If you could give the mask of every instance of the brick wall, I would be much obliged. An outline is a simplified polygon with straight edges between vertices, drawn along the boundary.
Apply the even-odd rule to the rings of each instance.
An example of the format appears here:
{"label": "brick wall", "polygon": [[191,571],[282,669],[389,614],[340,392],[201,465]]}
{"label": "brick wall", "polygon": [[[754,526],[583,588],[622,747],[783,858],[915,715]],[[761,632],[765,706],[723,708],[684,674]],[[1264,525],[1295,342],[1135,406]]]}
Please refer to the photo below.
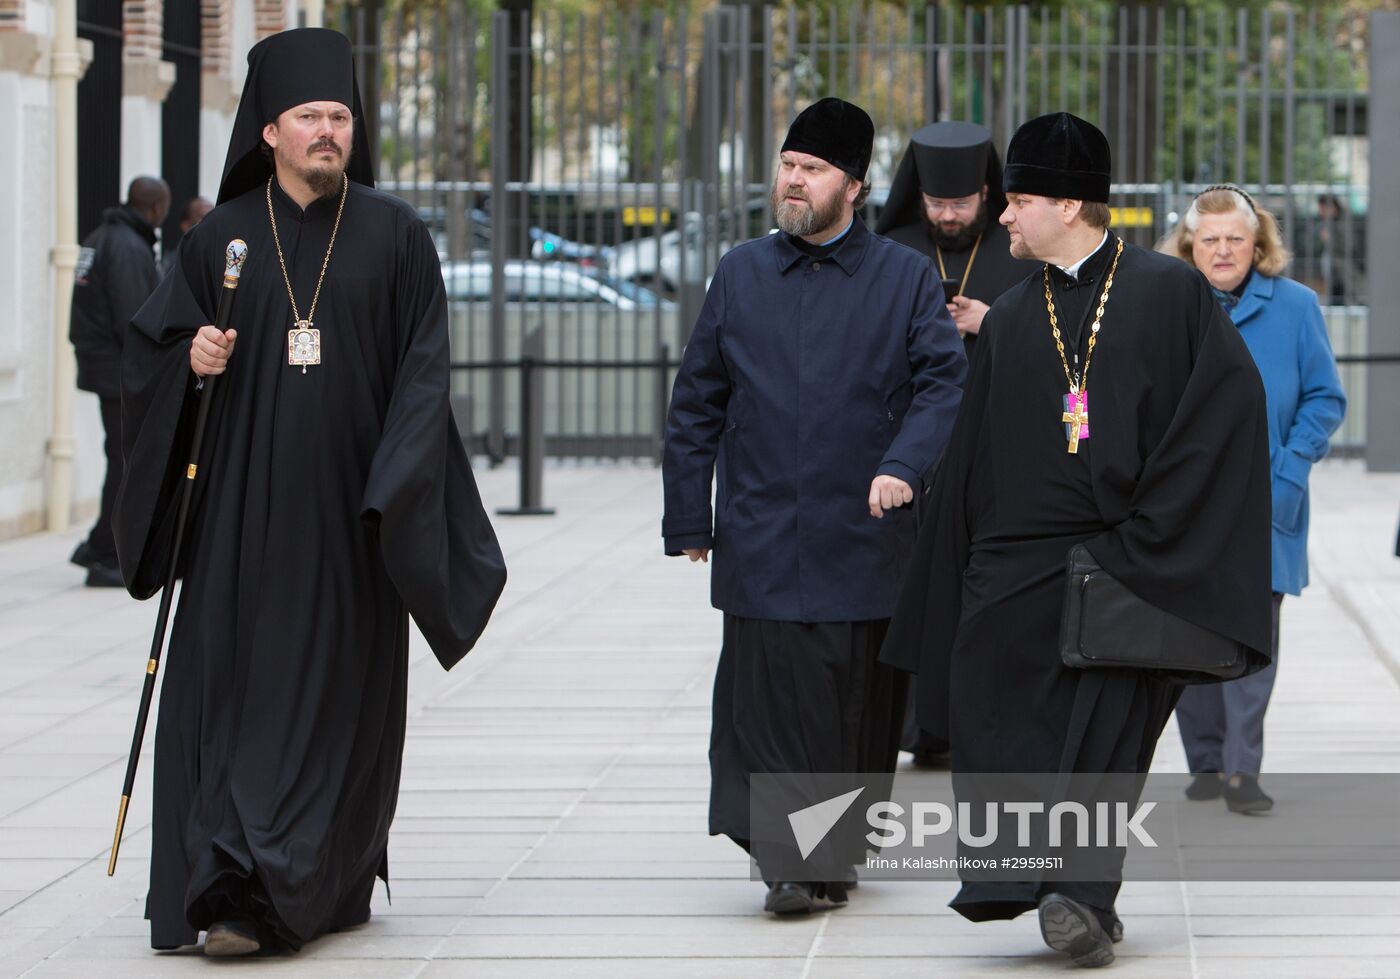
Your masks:
{"label": "brick wall", "polygon": [[0,31],[20,31],[24,29],[25,23],[25,0],[0,0]]}
{"label": "brick wall", "polygon": [[232,76],[232,38],[233,0],[201,0],[202,70],[204,74],[226,79]]}
{"label": "brick wall", "polygon": [[254,10],[257,39],[261,40],[271,34],[285,30],[288,26],[287,19],[286,0],[255,0]]}
{"label": "brick wall", "polygon": [[123,0],[123,61],[160,61],[162,57],[163,13],[164,0]]}

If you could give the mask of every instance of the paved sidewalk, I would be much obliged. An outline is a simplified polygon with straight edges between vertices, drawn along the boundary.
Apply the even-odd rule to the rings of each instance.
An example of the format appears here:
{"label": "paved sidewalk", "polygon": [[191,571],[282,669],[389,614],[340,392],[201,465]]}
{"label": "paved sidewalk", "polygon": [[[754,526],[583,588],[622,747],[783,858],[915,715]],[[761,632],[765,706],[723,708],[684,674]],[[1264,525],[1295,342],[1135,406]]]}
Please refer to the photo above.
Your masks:
{"label": "paved sidewalk", "polygon": [[[659,556],[659,473],[650,467],[618,466],[549,468],[545,494],[557,517],[496,520],[511,571],[510,585],[480,647],[446,675],[419,641],[413,652],[408,744],[400,805],[390,846],[393,905],[379,888],[369,925],[312,943],[299,956],[219,964],[192,953],[151,953],[142,914],[149,838],[150,757],[144,761],[116,877],[105,877],[105,864],[156,603],[81,587],[81,572],[64,560],[80,534],[42,535],[0,544],[0,977],[205,975],[222,967],[257,975],[366,977],[689,976],[861,977],[1063,974],[1068,961],[1043,947],[1033,918],[974,927],[943,907],[955,888],[948,882],[868,882],[843,909],[791,921],[766,920],[741,851],[706,835],[708,701],[720,634],[720,616],[708,607],[705,570]],[[1368,476],[1355,463],[1328,463],[1314,473],[1314,587],[1283,606],[1282,667],[1269,718],[1267,768],[1272,771],[1400,771],[1400,562],[1392,556],[1400,476]],[[1128,930],[1113,976],[1400,977],[1400,884],[1147,883],[1126,885],[1119,906]],[[492,507],[512,503],[516,473],[481,472],[482,491]],[[1182,772],[1184,758],[1173,726],[1164,737],[1157,768]]]}

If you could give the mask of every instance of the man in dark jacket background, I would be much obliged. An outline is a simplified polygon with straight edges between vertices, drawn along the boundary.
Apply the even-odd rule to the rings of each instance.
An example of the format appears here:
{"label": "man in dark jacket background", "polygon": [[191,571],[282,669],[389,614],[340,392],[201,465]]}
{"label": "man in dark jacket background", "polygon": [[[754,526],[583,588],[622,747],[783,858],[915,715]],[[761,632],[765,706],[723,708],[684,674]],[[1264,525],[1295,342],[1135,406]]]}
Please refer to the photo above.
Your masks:
{"label": "man in dark jacket background", "polygon": [[[875,661],[916,532],[910,503],[942,453],[959,404],[967,360],[929,257],[871,233],[854,213],[866,197],[874,124],[861,108],[829,97],[800,113],[783,145],[771,201],[780,232],[737,246],[721,259],[688,344],[673,392],[664,449],[665,552],[703,562],[713,549],[712,601],[724,614],[724,637],[714,691],[710,755],[712,775],[709,829],[750,849],[749,778],[756,773],[893,772],[904,704],[902,676]],[[809,912],[815,898],[844,901],[845,882],[775,881],[771,882],[764,909],[777,914]],[[713,513],[710,488],[717,467],[718,489]]]}
{"label": "man in dark jacket background", "polygon": [[159,266],[162,277],[177,265],[178,246],[183,237],[196,226],[213,210],[214,204],[202,196],[195,196],[186,200],[178,212],[180,236],[172,241],[167,238],[162,241],[162,255]]}
{"label": "man in dark jacket background", "polygon": [[87,586],[122,587],[111,523],[112,509],[122,477],[120,387],[120,371],[123,341],[128,324],[158,284],[159,272],[154,252],[156,229],[164,220],[170,205],[170,191],[163,179],[142,175],[130,183],[126,204],[106,211],[101,225],[84,240],[75,272],[70,334],[77,361],[77,388],[98,395],[103,428],[107,466],[98,518],[86,540],[75,551],[70,560],[88,569]]}

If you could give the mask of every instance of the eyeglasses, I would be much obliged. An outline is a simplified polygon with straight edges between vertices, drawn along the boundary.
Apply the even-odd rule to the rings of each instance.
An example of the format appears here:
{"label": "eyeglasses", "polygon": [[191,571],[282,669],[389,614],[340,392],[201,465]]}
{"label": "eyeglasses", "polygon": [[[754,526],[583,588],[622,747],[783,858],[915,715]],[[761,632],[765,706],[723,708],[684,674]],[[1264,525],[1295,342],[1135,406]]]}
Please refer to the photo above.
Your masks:
{"label": "eyeglasses", "polygon": [[966,214],[975,212],[980,204],[980,197],[962,200],[943,200],[932,198],[926,195],[921,195],[925,207],[930,211],[937,212],[945,210],[950,210],[959,214]]}

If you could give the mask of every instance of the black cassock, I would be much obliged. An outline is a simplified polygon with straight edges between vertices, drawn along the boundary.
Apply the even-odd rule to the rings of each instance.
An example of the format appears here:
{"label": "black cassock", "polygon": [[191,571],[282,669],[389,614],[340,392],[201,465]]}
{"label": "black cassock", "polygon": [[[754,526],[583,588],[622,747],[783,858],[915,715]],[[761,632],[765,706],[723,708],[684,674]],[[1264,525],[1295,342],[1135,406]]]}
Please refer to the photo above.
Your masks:
{"label": "black cassock", "polygon": [[[445,667],[464,656],[482,631],[505,581],[505,567],[449,410],[447,305],[436,252],[424,226],[404,203],[352,181],[314,321],[321,334],[321,364],[305,369],[287,364],[292,313],[275,252],[263,186],[216,208],[182,243],[179,262],[131,325],[123,366],[124,448],[128,470],[117,509],[121,565],[132,595],[144,599],[162,586],[198,392],[188,361],[190,337],[214,319],[228,240],[242,237],[250,247],[231,321],[238,335],[228,369],[216,382],[186,541],[183,584],[167,656],[155,742],[153,838],[148,915],[156,948],[194,943],[198,931],[232,914],[250,914],[291,946],[367,917],[374,878],[387,876],[386,844],[397,796],[404,738],[410,613]],[[304,212],[274,186],[273,199],[287,267],[302,315],[307,315],[334,221],[337,197],[316,201]]]}
{"label": "black cassock", "polygon": [[[1263,386],[1247,349],[1199,273],[1176,259],[1128,246],[1121,257],[1088,377],[1090,436],[1070,455],[1061,416],[1067,384],[1050,332],[1042,279],[1035,275],[1003,296],[988,314],[964,401],[926,510],[927,516],[882,655],[883,660],[918,672],[919,723],[928,731],[950,737],[955,785],[959,773],[1146,772],[1180,687],[1143,671],[1077,671],[1062,665],[1057,648],[1067,551],[1082,541],[1104,567],[1143,599],[1248,646],[1253,669],[1267,663],[1271,621],[1269,460]],[[1012,917],[1033,907],[1044,890],[1056,890],[1102,910],[1111,909],[1119,887],[1115,882],[1058,883],[966,882],[951,906],[972,920]],[[1052,268],[1056,306],[1068,358],[1085,358],[1091,316],[1116,245],[1112,235],[1073,281]]]}
{"label": "black cassock", "polygon": [[[992,217],[974,254],[971,246],[963,251],[940,250],[944,265],[940,271],[949,278],[962,282],[965,272],[967,276],[962,294],[990,305],[1009,289],[1033,273],[1039,273],[1041,264],[1011,257],[1008,231]],[[937,263],[935,243],[929,233],[927,223],[921,219],[917,222],[905,224],[885,232],[886,237],[926,254]],[[969,334],[963,337],[966,355],[971,363],[975,355],[977,334]],[[969,260],[973,266],[968,270]]]}
{"label": "black cassock", "polygon": [[[1008,290],[1031,274],[1040,272],[1041,264],[1011,257],[1009,233],[993,216],[974,252],[971,247],[963,251],[940,250],[943,263],[942,272],[963,284],[962,294],[990,305]],[[940,754],[949,751],[946,738],[933,735],[919,728],[916,717],[917,682],[910,682],[908,702],[901,739],[901,747],[916,754]],[[926,221],[921,217],[917,221],[898,226],[885,233],[887,237],[930,256],[937,261],[935,245]],[[977,334],[969,333],[963,337],[964,349],[970,365],[975,358]]]}

